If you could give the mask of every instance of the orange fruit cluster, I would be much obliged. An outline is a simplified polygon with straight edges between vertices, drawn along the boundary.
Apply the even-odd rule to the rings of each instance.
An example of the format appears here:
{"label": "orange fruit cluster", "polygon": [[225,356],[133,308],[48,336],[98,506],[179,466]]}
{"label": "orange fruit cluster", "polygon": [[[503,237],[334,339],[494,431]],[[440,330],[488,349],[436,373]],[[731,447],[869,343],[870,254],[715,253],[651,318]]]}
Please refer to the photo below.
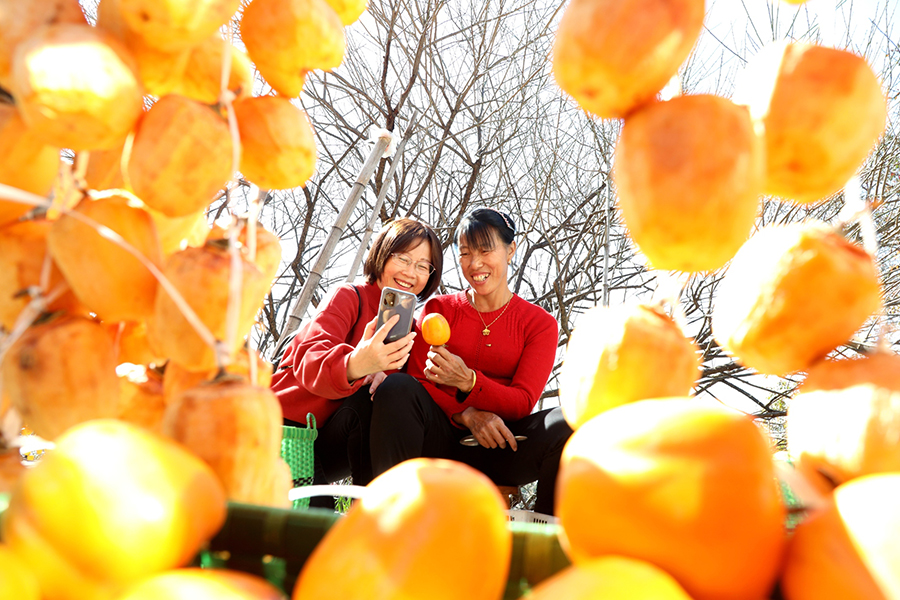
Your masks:
{"label": "orange fruit cluster", "polygon": [[887,102],[880,83],[866,60],[852,52],[806,43],[776,42],[749,60],[730,99],[708,94],[661,96],[697,40],[704,15],[700,0],[574,0],[565,9],[556,34],[552,60],[555,80],[584,110],[599,117],[623,119],[612,173],[627,232],[653,268],[702,275],[728,266],[715,292],[709,317],[714,341],[740,364],[764,375],[807,374],[796,395],[788,400],[787,443],[793,469],[784,476],[797,485],[806,510],[792,535],[787,531],[769,439],[748,415],[688,395],[698,376],[697,353],[683,332],[663,315],[648,320],[648,308],[593,308],[580,318],[568,344],[560,380],[560,405],[575,433],[564,450],[556,492],[562,539],[574,566],[541,585],[548,597],[588,597],[605,587],[598,573],[642,568],[644,581],[664,586],[668,576],[679,589],[647,593],[650,584],[626,583],[616,598],[658,597],[749,600],[768,598],[777,584],[785,600],[832,598],[893,600],[900,597],[900,512],[896,508],[900,479],[899,357],[884,348],[857,360],[832,360],[831,355],[883,309],[877,263],[870,248],[848,240],[838,225],[811,221],[755,229],[763,195],[805,206],[839,193],[860,168],[886,128]]}
{"label": "orange fruit cluster", "polygon": [[[139,579],[185,565],[222,523],[225,499],[288,508],[292,476],[281,456],[281,407],[268,387],[272,367],[244,345],[281,266],[280,239],[251,220],[235,218],[211,227],[208,209],[240,175],[265,190],[304,186],[316,169],[316,145],[311,123],[296,101],[306,72],[339,66],[344,56],[344,27],[357,19],[367,6],[358,0],[253,0],[101,0],[90,24],[77,0],[0,0],[0,185],[9,186],[0,192],[0,324],[4,347],[0,369],[0,414],[5,428],[20,418],[38,435],[57,444],[33,475],[4,459],[3,491],[13,491],[2,539],[12,552],[35,564],[41,598],[113,598]],[[128,598],[153,597],[168,590],[243,588],[241,581],[217,582],[187,572],[134,591]],[[118,452],[132,461],[133,473],[103,472],[88,461],[87,431],[96,434],[91,461]],[[30,583],[0,576],[0,596],[30,597]],[[245,53],[221,32],[238,20]],[[274,89],[254,89],[256,68]],[[278,597],[251,586],[244,598]],[[152,516],[157,530],[140,523]],[[135,547],[115,546],[117,536]],[[75,154],[74,165],[63,159],[70,150]]]}

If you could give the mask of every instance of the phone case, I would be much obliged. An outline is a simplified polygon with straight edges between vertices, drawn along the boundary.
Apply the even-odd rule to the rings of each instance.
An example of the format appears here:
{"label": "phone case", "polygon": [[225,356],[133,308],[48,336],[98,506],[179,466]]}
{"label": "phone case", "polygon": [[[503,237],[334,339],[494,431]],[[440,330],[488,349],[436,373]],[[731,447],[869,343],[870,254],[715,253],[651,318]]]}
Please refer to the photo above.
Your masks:
{"label": "phone case", "polygon": [[385,339],[385,343],[395,341],[405,336],[411,331],[416,303],[416,296],[412,293],[389,287],[385,287],[382,291],[378,315],[377,330],[395,314],[400,314],[400,320],[391,329]]}

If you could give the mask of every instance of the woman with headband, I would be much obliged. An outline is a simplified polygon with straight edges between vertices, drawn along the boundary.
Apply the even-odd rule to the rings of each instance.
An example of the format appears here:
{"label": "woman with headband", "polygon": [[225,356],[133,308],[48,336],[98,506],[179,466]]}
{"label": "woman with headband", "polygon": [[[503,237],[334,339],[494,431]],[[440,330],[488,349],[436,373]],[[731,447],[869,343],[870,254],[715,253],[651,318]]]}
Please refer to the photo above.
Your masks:
{"label": "woman with headband", "polygon": [[[448,458],[464,462],[482,471],[499,485],[518,485],[538,480],[535,511],[553,515],[556,476],[563,447],[572,432],[558,408],[532,412],[547,382],[555,360],[558,343],[558,323],[548,312],[512,293],[506,278],[516,249],[514,223],[508,215],[492,209],[476,209],[461,221],[455,236],[461,269],[470,288],[457,294],[434,297],[426,303],[418,324],[429,313],[440,312],[450,323],[451,337],[446,345],[432,348],[418,338],[410,355],[406,373],[390,374],[374,394],[372,422],[370,433],[373,470],[376,475],[407,459],[420,456]],[[463,444],[469,436],[473,445]]]}

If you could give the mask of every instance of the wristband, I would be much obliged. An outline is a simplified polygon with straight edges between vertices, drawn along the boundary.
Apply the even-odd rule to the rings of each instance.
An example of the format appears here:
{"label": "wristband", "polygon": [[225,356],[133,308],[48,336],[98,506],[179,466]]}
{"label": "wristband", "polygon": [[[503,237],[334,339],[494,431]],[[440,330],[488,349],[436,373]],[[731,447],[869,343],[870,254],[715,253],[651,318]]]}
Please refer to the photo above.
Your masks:
{"label": "wristband", "polygon": [[477,379],[477,374],[475,370],[473,368],[473,383],[470,392],[474,391],[476,385]]}

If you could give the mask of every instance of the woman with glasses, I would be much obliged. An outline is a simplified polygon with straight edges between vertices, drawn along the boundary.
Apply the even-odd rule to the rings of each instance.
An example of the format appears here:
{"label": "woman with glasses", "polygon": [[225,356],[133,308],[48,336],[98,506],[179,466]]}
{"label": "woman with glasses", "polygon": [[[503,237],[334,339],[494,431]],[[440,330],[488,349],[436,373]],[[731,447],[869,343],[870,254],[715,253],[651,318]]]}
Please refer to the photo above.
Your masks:
{"label": "woman with glasses", "polygon": [[459,266],[470,288],[458,294],[439,296],[427,301],[419,322],[429,313],[439,312],[450,322],[451,338],[443,347],[431,347],[420,340],[415,343],[405,373],[390,374],[380,385],[374,397],[371,433],[372,462],[375,476],[406,459],[419,456],[440,457],[462,461],[486,473],[496,484],[508,486],[538,481],[535,511],[553,515],[556,477],[562,448],[572,432],[558,407],[532,413],[553,368],[558,344],[558,322],[542,308],[519,297],[508,286],[508,270],[516,249],[514,222],[510,216],[493,209],[478,209],[468,214],[459,225],[454,239],[459,251]]}
{"label": "woman with glasses", "polygon": [[[285,425],[305,426],[307,412],[314,413],[319,431],[314,447],[315,483],[337,482],[351,475],[355,485],[366,485],[373,477],[369,449],[369,426],[372,408],[371,396],[386,373],[403,367],[413,346],[414,331],[395,342],[385,343],[387,334],[400,317],[394,316],[376,331],[376,322],[382,288],[387,287],[408,291],[424,301],[436,290],[440,282],[443,260],[440,242],[431,227],[412,219],[399,219],[385,226],[376,237],[364,263],[365,284],[359,285],[342,284],[320,304],[315,316],[301,327],[289,344],[272,380],[272,388],[281,402]],[[332,506],[332,498],[312,498],[311,505]]]}

